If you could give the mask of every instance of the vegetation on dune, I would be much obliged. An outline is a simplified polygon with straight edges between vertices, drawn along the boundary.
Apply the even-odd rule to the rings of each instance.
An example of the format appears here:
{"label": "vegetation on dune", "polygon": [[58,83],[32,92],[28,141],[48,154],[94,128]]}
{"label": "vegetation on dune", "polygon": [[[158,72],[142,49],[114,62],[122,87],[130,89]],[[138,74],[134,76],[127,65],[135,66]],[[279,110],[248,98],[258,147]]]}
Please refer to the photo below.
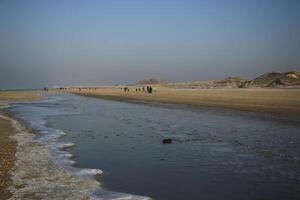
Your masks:
{"label": "vegetation on dune", "polygon": [[299,85],[300,85],[300,71],[293,71],[295,72],[290,72],[286,73],[284,77],[283,77],[279,80],[282,85],[292,86]]}
{"label": "vegetation on dune", "polygon": [[275,80],[280,79],[282,76],[282,74],[278,72],[269,72],[271,73],[267,73],[260,76],[252,80],[249,85],[256,86],[266,87],[271,85],[274,81]]}
{"label": "vegetation on dune", "polygon": [[163,80],[152,78],[148,79],[146,79],[138,82],[137,85],[141,85],[154,84],[164,84],[169,82],[165,80]]}
{"label": "vegetation on dune", "polygon": [[249,84],[249,86],[256,87],[282,87],[295,86],[300,85],[300,71],[293,71],[291,72],[282,73],[276,72],[272,72],[264,74],[252,80]]}
{"label": "vegetation on dune", "polygon": [[265,87],[276,87],[280,88],[289,87],[300,87],[300,71],[294,71],[290,72],[283,73],[277,72],[272,72],[266,73],[252,80],[247,80],[237,76],[233,77],[229,77],[222,80],[203,81],[183,82],[176,82],[158,81],[158,79],[148,79],[151,80],[157,80],[155,81],[143,81],[139,83],[148,84],[154,84],[166,87],[175,88],[191,88],[189,89],[197,88],[201,89],[220,88],[242,88]]}
{"label": "vegetation on dune", "polygon": [[240,77],[228,77],[228,78],[221,80],[203,81],[185,82],[178,82],[172,83],[162,84],[162,86],[174,88],[240,88],[247,80],[244,79]]}

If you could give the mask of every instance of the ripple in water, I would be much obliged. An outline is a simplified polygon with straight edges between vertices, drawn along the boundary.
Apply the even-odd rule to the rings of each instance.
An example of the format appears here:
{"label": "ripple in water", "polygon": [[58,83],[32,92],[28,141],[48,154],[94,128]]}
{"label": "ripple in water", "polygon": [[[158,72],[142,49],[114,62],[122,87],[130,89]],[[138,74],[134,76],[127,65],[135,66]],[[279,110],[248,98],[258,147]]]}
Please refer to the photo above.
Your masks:
{"label": "ripple in water", "polygon": [[[100,195],[107,192],[116,191],[152,197],[159,200],[168,199],[285,199],[299,199],[300,193],[300,171],[299,154],[300,150],[299,123],[275,117],[269,115],[209,109],[199,109],[181,106],[159,106],[119,102],[88,98],[69,94],[51,94],[47,100],[43,100],[38,103],[18,104],[13,110],[31,123],[32,127],[43,132],[39,139],[47,144],[58,161],[65,160],[77,162],[76,169],[80,168],[84,170],[77,171],[77,175],[103,174],[97,177],[104,189]],[[171,138],[173,143],[165,145],[161,142],[166,138]],[[71,166],[75,163],[65,163],[57,162],[63,166]]]}

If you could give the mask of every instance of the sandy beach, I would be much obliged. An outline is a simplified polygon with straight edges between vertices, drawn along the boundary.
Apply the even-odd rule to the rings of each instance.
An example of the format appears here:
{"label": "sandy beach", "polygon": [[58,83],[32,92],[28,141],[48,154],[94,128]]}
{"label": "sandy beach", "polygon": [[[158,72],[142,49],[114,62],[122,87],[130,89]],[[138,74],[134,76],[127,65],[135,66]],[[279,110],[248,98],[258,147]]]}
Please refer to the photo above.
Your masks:
{"label": "sandy beach", "polygon": [[[15,155],[17,147],[17,142],[11,137],[16,135],[16,130],[12,125],[11,121],[0,111],[0,158],[1,156],[0,163],[0,195],[1,193],[0,199],[8,199],[12,194],[8,191],[8,187],[12,185],[11,175],[11,171],[15,163]],[[36,94],[36,92],[31,92],[4,91],[0,91],[0,108],[5,106],[8,101],[15,101],[34,100],[40,98]]]}
{"label": "sandy beach", "polygon": [[261,1],[174,1],[170,0],[132,1],[53,1],[49,0],[39,1],[0,1],[0,156],[0,200],[26,200],[30,199],[47,200],[195,200],[201,199],[218,200],[228,199],[233,200],[300,200],[300,195],[300,33],[300,0],[280,1],[269,0]]}
{"label": "sandy beach", "polygon": [[0,91],[0,102],[7,101],[22,101],[35,100],[41,98],[38,94],[42,93],[42,91]]}
{"label": "sandy beach", "polygon": [[298,115],[300,114],[300,90],[280,89],[198,89],[172,89],[161,87],[156,88],[158,92],[151,94],[140,92],[136,92],[135,87],[131,87],[129,92],[125,93],[122,89],[114,87],[108,87],[106,88],[97,88],[96,90],[82,89],[81,90],[75,89],[71,90],[71,92],[81,95],[100,98],[113,100],[142,101],[169,103],[182,104],[207,107],[216,107],[228,109],[233,109],[245,111],[261,112],[265,112]]}
{"label": "sandy beach", "polygon": [[0,133],[1,131],[0,138],[0,158],[1,156],[0,163],[0,192],[1,196],[0,199],[6,199],[10,197],[10,194],[7,189],[10,184],[11,186],[10,171],[14,164],[15,158],[16,146],[16,142],[10,139],[10,136],[14,135],[15,131],[11,125],[10,121],[6,119],[2,118],[0,118]]}
{"label": "sandy beach", "polygon": [[[52,157],[48,149],[42,144],[34,139],[36,133],[31,130],[22,123],[8,114],[0,110],[0,195],[0,200],[9,199],[63,199],[89,199],[90,188],[96,188],[100,185],[96,181],[87,179],[81,179],[76,177],[61,169],[53,162]],[[11,102],[35,100],[41,98],[36,91],[7,91],[3,92],[0,92],[0,109],[9,106],[7,103]]]}

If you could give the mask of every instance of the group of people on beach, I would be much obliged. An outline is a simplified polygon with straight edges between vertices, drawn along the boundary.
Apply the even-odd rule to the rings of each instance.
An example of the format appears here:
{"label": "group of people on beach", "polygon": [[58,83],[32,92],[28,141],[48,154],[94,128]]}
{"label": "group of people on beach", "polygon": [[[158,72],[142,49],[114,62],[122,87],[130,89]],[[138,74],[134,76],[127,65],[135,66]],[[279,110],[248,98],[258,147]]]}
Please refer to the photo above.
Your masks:
{"label": "group of people on beach", "polygon": [[[144,87],[139,88],[141,87],[137,88],[135,88],[135,91],[138,92],[152,93],[155,92],[154,88],[151,86],[142,86]],[[130,89],[128,87],[124,87],[124,92],[130,92]]]}
{"label": "group of people on beach", "polygon": [[[80,91],[85,90],[86,92],[86,90],[90,91],[93,90],[97,90],[97,87],[71,87],[73,88],[69,87],[59,87],[55,89],[58,90],[63,91],[72,90],[76,90]],[[48,88],[44,88],[44,91],[48,91],[49,90]]]}
{"label": "group of people on beach", "polygon": [[[74,89],[79,91],[86,90],[95,90],[98,88],[94,87],[81,87],[75,88],[63,87],[59,87],[55,89],[62,91],[73,90],[74,90]],[[151,86],[145,86],[141,87],[135,88],[135,92],[137,92],[152,93],[156,92],[156,89]],[[124,90],[125,94],[127,92],[130,92],[130,88],[128,87],[123,87],[120,89]],[[46,87],[42,89],[44,89],[44,91],[49,91],[49,88]]]}

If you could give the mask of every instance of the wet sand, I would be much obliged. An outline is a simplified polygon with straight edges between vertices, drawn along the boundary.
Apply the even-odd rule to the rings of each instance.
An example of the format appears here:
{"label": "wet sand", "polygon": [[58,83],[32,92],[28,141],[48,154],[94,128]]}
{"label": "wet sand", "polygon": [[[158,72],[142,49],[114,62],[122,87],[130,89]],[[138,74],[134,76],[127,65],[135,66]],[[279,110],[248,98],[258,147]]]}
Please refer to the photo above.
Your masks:
{"label": "wet sand", "polygon": [[282,89],[197,89],[170,89],[161,87],[157,88],[157,93],[149,94],[142,92],[136,92],[134,87],[130,87],[130,92],[125,93],[122,89],[114,87],[108,87],[106,88],[98,88],[95,90],[81,89],[80,92],[77,88],[70,91],[74,93],[85,96],[107,99],[113,100],[142,101],[158,102],[167,103],[184,104],[196,106],[212,107],[216,107],[246,111],[261,112],[265,112],[285,114],[300,115],[300,90]]}
{"label": "wet sand", "polygon": [[11,185],[12,181],[10,178],[10,172],[12,168],[14,165],[16,149],[16,141],[15,141],[9,137],[13,135],[14,135],[15,131],[11,124],[9,120],[0,117],[0,195],[0,199],[8,199],[11,195],[7,188]]}
{"label": "wet sand", "polygon": [[[10,120],[6,116],[2,115],[1,110],[0,111],[0,195],[0,199],[7,199],[11,197],[11,193],[8,191],[8,187],[12,185],[11,175],[11,171],[15,163],[15,155],[17,148],[17,142],[11,137],[15,136],[16,132],[15,128],[12,125]],[[36,94],[36,92],[29,91],[27,92],[21,91],[23,92],[13,91],[0,91],[0,109],[6,106],[6,101],[12,101],[31,100],[40,98]]]}

